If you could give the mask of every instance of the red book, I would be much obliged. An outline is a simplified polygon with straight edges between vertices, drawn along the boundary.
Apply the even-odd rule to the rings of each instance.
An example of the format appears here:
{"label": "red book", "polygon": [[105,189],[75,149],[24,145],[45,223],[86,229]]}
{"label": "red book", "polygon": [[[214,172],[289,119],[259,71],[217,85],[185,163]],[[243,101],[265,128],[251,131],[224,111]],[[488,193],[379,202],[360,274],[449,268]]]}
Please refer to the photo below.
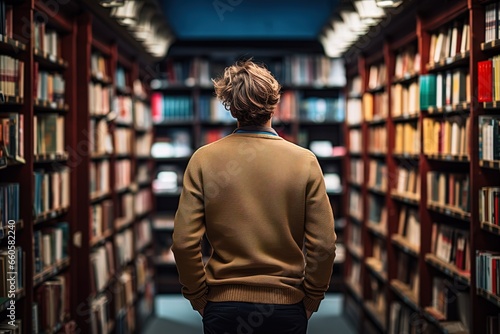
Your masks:
{"label": "red book", "polygon": [[152,114],[153,122],[158,123],[163,121],[163,95],[160,93],[153,93],[151,97],[151,102]]}
{"label": "red book", "polygon": [[485,61],[478,62],[478,102],[492,102],[493,99],[492,94],[492,60],[487,60]]}

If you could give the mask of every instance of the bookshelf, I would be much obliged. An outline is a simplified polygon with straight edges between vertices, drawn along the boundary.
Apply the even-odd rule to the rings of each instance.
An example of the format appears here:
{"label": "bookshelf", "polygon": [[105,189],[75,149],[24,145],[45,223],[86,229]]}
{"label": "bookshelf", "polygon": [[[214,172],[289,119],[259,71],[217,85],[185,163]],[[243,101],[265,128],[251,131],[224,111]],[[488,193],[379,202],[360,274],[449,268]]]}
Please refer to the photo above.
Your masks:
{"label": "bookshelf", "polygon": [[85,124],[76,134],[81,162],[76,166],[79,188],[78,196],[80,224],[79,229],[81,260],[81,266],[90,268],[88,276],[81,278],[91,282],[78,290],[78,305],[84,305],[88,311],[86,316],[76,317],[78,326],[94,331],[99,329],[110,332],[136,331],[142,328],[153,311],[153,301],[155,290],[153,278],[154,272],[152,257],[152,182],[150,150],[153,132],[151,119],[149,83],[153,77],[148,71],[149,65],[139,60],[140,52],[119,39],[112,33],[106,34],[98,33],[106,23],[87,12],[78,17],[77,51],[79,64],[88,64],[79,68],[77,86],[80,96],[78,123]]}
{"label": "bookshelf", "polygon": [[[346,307],[361,332],[408,331],[424,329],[429,332],[444,333],[459,332],[486,333],[498,331],[498,302],[495,277],[485,275],[488,270],[495,270],[498,245],[497,211],[498,167],[496,144],[498,121],[496,74],[492,69],[496,64],[498,52],[498,27],[495,23],[498,1],[443,1],[422,1],[409,3],[382,28],[378,34],[350,55],[346,67],[348,84],[361,79],[357,93],[350,94],[359,112],[348,115],[346,143],[349,148],[346,160],[350,167],[347,188],[351,203],[347,230],[362,231],[361,236],[353,238],[361,247],[348,246],[347,267],[355,265],[356,280],[346,269],[346,279],[351,287],[346,290]],[[375,196],[384,196],[388,222],[383,231],[374,231],[370,211]],[[387,280],[381,279],[372,254],[383,254],[373,246],[385,237],[387,254]],[[387,116],[374,120],[377,104],[365,94],[379,94],[388,90]],[[375,85],[370,80],[382,62],[386,67],[387,86]],[[383,124],[388,134],[382,138],[386,151],[378,152],[375,140],[380,133],[373,129]],[[386,304],[377,309],[377,294],[374,289],[385,295]],[[379,193],[379,181],[387,183],[386,193]],[[372,177],[385,171],[386,175],[382,180]],[[359,297],[375,302],[367,306]],[[362,97],[362,102],[356,102],[355,97]]]}
{"label": "bookshelf", "polygon": [[[235,61],[240,50],[234,51],[235,55],[222,58],[210,55],[218,53],[211,48],[207,56],[203,58],[195,54],[176,52],[160,64],[159,78],[153,82],[152,109],[155,136],[152,152],[156,167],[153,185],[157,214],[155,218],[157,284],[159,291],[168,293],[180,291],[175,264],[170,250],[173,219],[178,204],[183,174],[192,153],[201,146],[215,141],[231,133],[236,127],[236,122],[216,99],[210,79],[222,74],[224,69]],[[325,181],[336,219],[336,230],[339,237],[338,250],[331,286],[332,291],[340,291],[343,281],[342,277],[344,253],[342,229],[345,223],[343,219],[344,185],[344,121],[345,107],[343,66],[341,61],[328,59],[317,55],[289,55],[286,50],[268,51],[271,55],[254,60],[264,62],[283,86],[281,101],[273,119],[273,126],[283,138],[310,149],[316,154],[325,175]],[[205,254],[209,253],[208,245],[205,246]],[[319,73],[310,72],[314,67]]]}

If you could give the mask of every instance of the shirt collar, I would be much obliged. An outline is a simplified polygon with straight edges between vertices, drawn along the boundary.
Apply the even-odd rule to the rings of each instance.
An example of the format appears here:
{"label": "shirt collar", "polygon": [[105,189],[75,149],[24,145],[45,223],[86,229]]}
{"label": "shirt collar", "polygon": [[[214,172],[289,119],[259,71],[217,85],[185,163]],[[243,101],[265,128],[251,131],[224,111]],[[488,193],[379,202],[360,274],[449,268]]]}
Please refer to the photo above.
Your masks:
{"label": "shirt collar", "polygon": [[274,129],[270,127],[260,126],[241,126],[234,130],[233,133],[252,133],[267,134],[271,135],[278,136],[278,134]]}

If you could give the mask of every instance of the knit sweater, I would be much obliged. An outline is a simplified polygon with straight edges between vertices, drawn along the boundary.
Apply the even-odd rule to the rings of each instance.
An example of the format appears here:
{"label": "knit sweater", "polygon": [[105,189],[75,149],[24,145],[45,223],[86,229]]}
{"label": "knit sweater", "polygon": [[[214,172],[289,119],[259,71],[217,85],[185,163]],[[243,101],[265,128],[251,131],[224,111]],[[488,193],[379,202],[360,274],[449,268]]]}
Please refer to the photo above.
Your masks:
{"label": "knit sweater", "polygon": [[[199,148],[192,156],[185,171],[179,205],[175,217],[172,249],[175,257],[183,294],[191,303],[195,310],[202,310],[208,301],[234,301],[273,304],[293,304],[303,301],[307,310],[316,311],[329,285],[335,256],[334,216],[326,191],[321,169],[316,157],[308,150],[286,141],[277,135],[262,133],[233,133],[216,142]],[[200,242],[205,232],[212,248],[212,252],[207,264],[203,264]]]}

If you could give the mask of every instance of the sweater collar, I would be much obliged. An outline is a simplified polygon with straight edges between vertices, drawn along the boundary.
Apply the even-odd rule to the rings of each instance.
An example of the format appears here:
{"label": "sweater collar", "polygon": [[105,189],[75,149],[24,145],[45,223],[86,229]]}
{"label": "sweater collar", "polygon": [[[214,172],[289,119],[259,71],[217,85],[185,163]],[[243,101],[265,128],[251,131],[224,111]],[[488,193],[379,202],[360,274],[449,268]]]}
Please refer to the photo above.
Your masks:
{"label": "sweater collar", "polygon": [[278,136],[277,132],[272,128],[271,127],[259,126],[241,126],[243,127],[239,127],[233,131],[234,134],[241,133],[261,134],[265,134],[269,135]]}

